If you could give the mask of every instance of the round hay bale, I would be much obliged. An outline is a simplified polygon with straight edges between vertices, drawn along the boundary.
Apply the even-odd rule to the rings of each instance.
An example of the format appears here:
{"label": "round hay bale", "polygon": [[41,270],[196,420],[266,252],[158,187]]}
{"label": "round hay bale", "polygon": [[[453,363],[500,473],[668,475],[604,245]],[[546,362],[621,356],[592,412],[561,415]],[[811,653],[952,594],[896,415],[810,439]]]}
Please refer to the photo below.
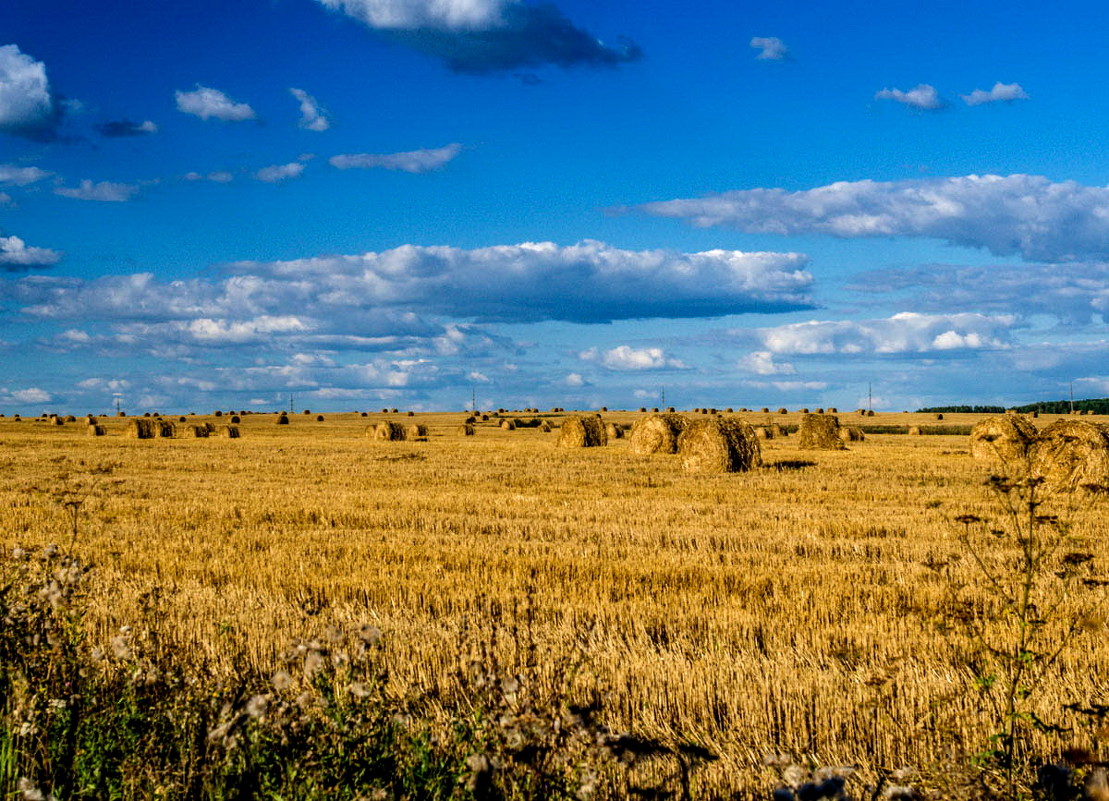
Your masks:
{"label": "round hay bale", "polygon": [[861,428],[854,426],[844,426],[840,428],[839,435],[842,441],[846,443],[851,442],[858,442],[865,441],[865,435]]}
{"label": "round hay bale", "polygon": [[210,433],[206,425],[188,425],[183,430],[183,436],[186,438],[208,438]]}
{"label": "round hay bale", "polygon": [[784,438],[788,436],[788,431],[777,423],[773,423],[768,426],[768,428],[774,438]]}
{"label": "round hay bale", "polygon": [[678,450],[684,470],[695,472],[722,473],[745,472],[761,465],[761,450],[756,435],[749,424],[733,419],[712,418],[690,422],[679,437]]}
{"label": "round hay bale", "polygon": [[218,433],[220,437],[232,439],[241,438],[240,426],[231,424],[233,425],[224,425],[220,427]]}
{"label": "round hay bale", "polygon": [[620,439],[624,439],[624,430],[614,423],[610,423],[605,426],[606,434],[609,440]]}
{"label": "round hay bale", "polygon": [[800,409],[800,413],[803,414],[808,414],[811,412],[810,411],[807,407],[805,408]]}
{"label": "round hay bale", "polygon": [[481,416],[481,421],[485,422],[489,420],[489,415],[484,413]]}
{"label": "round hay bale", "polygon": [[426,441],[428,436],[428,429],[426,425],[416,424],[414,423],[407,426],[405,432],[407,439],[417,441]]}
{"label": "round hay bale", "polygon": [[539,430],[543,433],[547,433],[551,432],[552,428],[549,422],[545,421],[539,426]]}
{"label": "round hay bale", "polygon": [[276,421],[276,425],[290,425],[289,417],[285,413],[281,413],[278,417]]}
{"label": "round hay bale", "polygon": [[872,410],[867,410],[866,415],[868,417],[873,417],[876,413]]}
{"label": "round hay bale", "polygon": [[326,418],[322,415],[317,415],[315,419],[317,423],[318,422],[324,422]]}
{"label": "round hay bale", "polygon": [[65,422],[63,418],[59,417],[53,417],[52,420],[52,425],[59,426],[64,426]]}
{"label": "round hay bale", "polygon": [[125,431],[125,436],[129,438],[144,439],[151,439],[155,437],[155,433],[154,426],[151,420],[144,418],[133,418],[128,425]]}
{"label": "round hay bale", "polygon": [[944,416],[943,413],[937,413],[933,416],[935,420],[940,421],[944,420]]}
{"label": "round hay bale", "polygon": [[91,414],[86,416],[85,421],[87,425],[95,425],[99,422],[97,417]]}
{"label": "round hay bale", "polygon": [[66,423],[75,423],[76,421],[76,417],[72,415],[67,415],[64,419],[65,424]]}
{"label": "round hay bale", "polygon": [[311,411],[308,409],[304,409],[302,412],[303,415],[307,416],[311,415]]}
{"label": "round hay bale", "polygon": [[1035,426],[1025,418],[1017,415],[997,415],[982,420],[973,427],[970,436],[969,449],[973,458],[981,460],[998,461],[1006,464],[1024,461],[1031,455],[1032,447],[1038,436]]}
{"label": "round hay bale", "polygon": [[127,413],[123,411],[119,411],[116,416],[122,418],[123,418],[127,417]]}
{"label": "round hay bale", "polygon": [[360,416],[364,418],[368,417],[368,413],[366,412],[362,412],[361,411]]}
{"label": "round hay bale", "polygon": [[782,408],[778,408],[777,413],[781,415],[785,415],[788,414],[788,409],[781,407]]}
{"label": "round hay bale", "polygon": [[921,436],[923,433],[921,427],[916,425],[908,426],[907,434],[911,436]]}
{"label": "round hay bale", "polygon": [[1034,474],[1045,479],[1050,486],[1060,490],[1071,491],[1084,485],[1109,486],[1109,428],[1092,422],[1059,419],[1044,428],[1032,449]]}
{"label": "round hay bale", "polygon": [[647,410],[646,407],[639,407],[638,412],[641,413],[646,413]]}
{"label": "round hay bale", "polygon": [[415,416],[415,412],[410,410],[406,412],[406,416],[411,417]]}
{"label": "round hay bale", "polygon": [[230,424],[237,425],[241,423],[241,419],[239,415],[233,415],[230,419]]}
{"label": "round hay bale", "polygon": [[825,412],[823,408],[817,408],[815,411],[816,414],[824,414]]}
{"label": "round hay bale", "polygon": [[837,417],[833,415],[815,414],[806,414],[802,415],[799,431],[799,441],[798,446],[803,449],[818,450],[840,450],[846,448],[840,436],[840,425]]}
{"label": "round hay bale", "polygon": [[[760,410],[761,413],[769,413],[769,407],[761,407]],[[783,412],[783,410],[779,410],[779,412]]]}
{"label": "round hay bale", "polygon": [[103,436],[106,434],[106,430],[104,426],[96,424],[88,424],[86,430],[87,435],[94,437]]}
{"label": "round hay bale", "polygon": [[153,423],[157,436],[163,438],[174,438],[176,434],[176,426],[171,422],[163,420],[155,420]]}
{"label": "round hay bale", "polygon": [[505,430],[511,431],[516,429],[516,424],[514,420],[510,419],[506,419],[501,422],[500,427]]}
{"label": "round hay bale", "polygon": [[767,440],[773,439],[773,434],[769,428],[765,427],[758,427],[754,429],[755,434],[758,439]]}
{"label": "round hay bale", "polygon": [[385,420],[367,429],[367,435],[378,441],[401,441],[405,440],[405,428],[396,422]]}
{"label": "round hay bale", "polygon": [[474,426],[470,423],[463,423],[458,429],[458,434],[461,436],[475,436],[475,430]]}
{"label": "round hay bale", "polygon": [[178,422],[182,423],[186,423],[188,419],[184,416],[180,416],[179,415]]}
{"label": "round hay bale", "polygon": [[688,424],[688,419],[682,415],[672,414],[652,414],[639,420],[633,425],[630,436],[632,450],[638,454],[644,455],[660,453],[665,454],[677,453],[678,439]]}
{"label": "round hay bale", "polygon": [[838,414],[838,409],[835,407],[830,407],[826,410],[828,414]]}
{"label": "round hay bale", "polygon": [[220,410],[216,410],[213,412],[213,416],[217,417],[221,417],[224,413]]}
{"label": "round hay bale", "polygon": [[604,424],[600,418],[593,416],[570,416],[565,419],[561,425],[558,446],[566,448],[601,447],[607,445],[607,432]]}

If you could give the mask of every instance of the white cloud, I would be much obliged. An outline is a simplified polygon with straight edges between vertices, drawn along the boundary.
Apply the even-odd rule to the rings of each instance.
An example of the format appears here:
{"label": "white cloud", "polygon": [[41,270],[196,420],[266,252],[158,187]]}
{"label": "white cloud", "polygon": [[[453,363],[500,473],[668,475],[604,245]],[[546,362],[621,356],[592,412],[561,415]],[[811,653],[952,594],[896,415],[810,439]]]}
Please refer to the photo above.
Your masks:
{"label": "white cloud", "polygon": [[620,371],[634,371],[668,369],[684,369],[685,365],[680,360],[670,357],[660,348],[646,348],[636,349],[626,345],[621,345],[600,354],[596,347],[579,353],[580,358],[587,361],[596,361],[609,370]]}
{"label": "white cloud", "polygon": [[816,381],[745,381],[745,386],[757,389],[774,389],[783,392],[791,392],[821,390],[827,389],[828,385],[826,382]]}
{"label": "white cloud", "polygon": [[0,46],[0,132],[36,139],[50,139],[58,119],[58,112],[49,85],[44,64],[21,52],[16,44]]}
{"label": "white cloud", "polygon": [[848,238],[887,236],[924,237],[942,240],[954,245],[985,248],[997,255],[1019,254],[1028,259],[1056,262],[1092,258],[1109,259],[1109,187],[1090,187],[1072,181],[1052,182],[1045,177],[1016,174],[1008,176],[986,175],[880,182],[867,180],[837,183],[801,191],[761,188],[728,192],[695,199],[680,199],[647,204],[640,208],[649,214],[685,219],[698,227],[727,226],[747,232],[789,235],[825,234]]}
{"label": "white cloud", "polygon": [[778,37],[753,37],[750,41],[750,46],[761,51],[755,58],[762,60],[783,60],[787,58],[789,54],[788,48]]}
{"label": "white cloud", "polygon": [[305,164],[298,162],[293,162],[281,165],[274,165],[265,167],[257,171],[254,176],[257,180],[269,183],[278,183],[293,178],[299,177],[303,172],[305,168]]}
{"label": "white cloud", "polygon": [[49,392],[39,388],[33,387],[25,389],[18,390],[7,393],[11,400],[20,403],[46,403],[52,401],[53,397]]}
{"label": "white cloud", "polygon": [[755,330],[754,336],[770,354],[824,355],[839,354],[918,354],[957,350],[1005,349],[1011,346],[1010,332],[1018,321],[1011,315],[990,316],[972,313],[937,315],[903,312],[884,319],[853,321],[812,321]]}
{"label": "white cloud", "polygon": [[299,127],[310,131],[321,132],[328,130],[330,126],[329,120],[322,112],[315,98],[303,90],[296,88],[290,88],[290,92],[299,103],[301,117],[298,123]]}
{"label": "white cloud", "polygon": [[179,111],[196,116],[203,120],[214,119],[231,122],[247,121],[255,118],[255,112],[248,104],[235,102],[221,91],[198,84],[196,90],[188,92],[180,91],[175,92],[176,104]]}
{"label": "white cloud", "polygon": [[76,385],[79,389],[119,392],[130,388],[131,384],[129,381],[121,379],[106,379],[95,377],[80,381]]}
{"label": "white cloud", "polygon": [[208,181],[216,183],[229,183],[234,180],[234,176],[229,171],[217,171],[206,174],[202,174],[195,172],[190,172],[183,175],[184,179],[192,182],[203,181]]}
{"label": "white cloud", "polygon": [[563,382],[567,387],[582,387],[586,383],[582,375],[578,373],[568,373]]}
{"label": "white cloud", "polygon": [[989,91],[976,89],[968,95],[960,95],[967,105],[972,106],[998,102],[1011,102],[1017,100],[1026,100],[1031,98],[1018,83],[1008,84],[997,82]]}
{"label": "white cloud", "polygon": [[481,372],[476,371],[472,371],[467,374],[467,379],[472,382],[479,383],[491,383],[491,380],[488,376]]}
{"label": "white cloud", "polygon": [[943,107],[944,103],[933,86],[926,84],[921,84],[906,92],[896,88],[886,88],[879,91],[875,94],[875,99],[889,99],[908,106],[922,110],[936,110]]}
{"label": "white cloud", "polygon": [[81,181],[79,186],[75,188],[61,187],[54,189],[55,194],[72,199],[103,202],[125,202],[131,199],[139,190],[139,185],[109,182],[105,181],[96,183],[87,179]]}
{"label": "white cloud", "polygon": [[342,154],[331,157],[328,161],[332,166],[342,170],[357,168],[381,168],[418,174],[437,170],[455,158],[462,151],[462,146],[456,142],[443,147],[388,154]]}
{"label": "white cloud", "polygon": [[50,177],[53,173],[34,167],[19,167],[8,164],[0,164],[0,184],[6,185],[25,186]]}
{"label": "white cloud", "polygon": [[497,27],[504,24],[503,10],[512,0],[319,0],[328,8],[341,10],[375,28],[408,30],[423,28],[431,28],[445,30],[482,30]]}
{"label": "white cloud", "polygon": [[23,240],[15,236],[4,237],[0,236],[0,268],[11,271],[36,267],[43,267],[55,264],[61,259],[61,253],[49,249],[34,247],[27,247]]}
{"label": "white cloud", "polygon": [[736,365],[739,369],[759,375],[795,374],[796,370],[793,365],[787,362],[776,362],[773,354],[768,351],[754,351],[741,358]]}

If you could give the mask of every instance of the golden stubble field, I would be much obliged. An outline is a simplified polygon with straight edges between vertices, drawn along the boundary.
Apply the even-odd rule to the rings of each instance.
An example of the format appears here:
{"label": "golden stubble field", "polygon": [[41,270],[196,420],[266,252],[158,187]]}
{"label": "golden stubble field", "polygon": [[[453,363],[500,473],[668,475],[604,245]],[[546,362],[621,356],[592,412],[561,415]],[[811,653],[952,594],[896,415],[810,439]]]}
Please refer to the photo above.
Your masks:
{"label": "golden stubble field", "polygon": [[[966,584],[960,603],[988,607],[991,600],[959,536],[955,515],[995,513],[983,482],[990,468],[969,458],[966,436],[876,434],[842,452],[800,451],[792,437],[762,442],[766,467],[744,475],[686,475],[675,457],[634,455],[625,439],[595,449],[559,450],[554,433],[479,424],[473,438],[458,435],[463,413],[417,415],[430,429],[429,442],[374,442],[363,433],[381,414],[294,415],[290,426],[275,426],[273,414],[243,417],[243,439],[133,440],[122,437],[126,420],[106,417],[107,437],[87,438],[83,426],[0,420],[0,545],[68,545],[71,522],[57,495],[68,488],[85,497],[74,551],[96,563],[92,620],[101,639],[137,619],[140,595],[159,585],[167,598],[157,624],[185,649],[219,661],[235,650],[268,671],[289,642],[335,624],[374,623],[385,633],[393,691],[436,688],[450,695],[456,674],[484,642],[535,683],[565,679],[565,665],[580,661],[576,689],[600,688],[613,727],[698,740],[721,754],[706,781],[759,776],[763,758],[780,752],[826,764],[858,764],[870,769],[966,760],[996,727],[972,688],[977,669],[972,641],[952,622],[953,584]],[[1065,702],[1106,701],[1109,659],[1104,633],[1076,636],[1036,698],[1045,717],[1056,718]],[[1103,560],[1109,538],[1099,509],[1080,507],[1068,513],[1077,545]],[[841,413],[843,424],[934,425],[933,415],[882,414],[866,419]],[[943,425],[971,425],[977,415],[947,415]],[[639,415],[613,411],[605,420],[627,424]],[[796,423],[797,415],[772,415],[772,422]],[[768,416],[753,413],[740,416],[758,425]]]}

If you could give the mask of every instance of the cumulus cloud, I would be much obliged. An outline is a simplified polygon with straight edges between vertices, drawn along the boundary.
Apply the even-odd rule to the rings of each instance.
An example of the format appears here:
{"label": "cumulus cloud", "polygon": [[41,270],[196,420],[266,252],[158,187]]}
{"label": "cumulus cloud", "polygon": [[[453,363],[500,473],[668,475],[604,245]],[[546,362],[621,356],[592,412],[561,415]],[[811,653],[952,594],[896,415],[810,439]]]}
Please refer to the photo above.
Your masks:
{"label": "cumulus cloud", "polygon": [[617,371],[634,371],[672,369],[685,369],[685,364],[679,360],[668,356],[662,348],[652,347],[635,349],[625,344],[602,352],[595,348],[581,352],[578,357],[584,360],[596,362],[607,369]]}
{"label": "cumulus cloud", "polygon": [[274,165],[265,167],[257,171],[254,176],[257,180],[269,183],[278,183],[290,179],[299,177],[303,172],[305,168],[304,164],[300,162],[293,162],[281,165]]}
{"label": "cumulus cloud", "polygon": [[57,125],[60,121],[61,109],[51,91],[44,64],[21,52],[16,44],[0,46],[0,132],[46,142],[54,138]]}
{"label": "cumulus cloud", "polygon": [[19,167],[8,164],[0,164],[0,185],[26,186],[49,177],[54,174],[35,167]]}
{"label": "cumulus cloud", "polygon": [[583,387],[587,383],[581,374],[577,373],[570,373],[564,378],[563,382],[566,386],[574,388]]}
{"label": "cumulus cloud", "polygon": [[1011,346],[1011,331],[1017,321],[1011,314],[990,316],[972,313],[937,315],[903,312],[884,319],[853,321],[812,321],[756,330],[753,334],[769,354],[823,355],[840,354],[933,354],[946,351],[965,350],[1005,349]]}
{"label": "cumulus cloud", "polygon": [[787,362],[779,362],[775,360],[774,354],[769,351],[753,351],[740,359],[736,364],[739,369],[759,375],[782,375],[795,374],[796,370],[793,365]]}
{"label": "cumulus cloud", "polygon": [[1109,187],[1090,187],[1073,181],[1053,182],[1044,177],[1016,174],[1008,176],[990,175],[880,182],[872,181],[840,182],[801,191],[761,188],[728,192],[695,199],[680,199],[647,204],[640,208],[648,214],[684,219],[699,227],[726,226],[747,232],[789,235],[826,234],[846,238],[893,236],[934,238],[963,247],[984,248],[999,256],[1018,254],[1030,260],[1060,262],[1094,258],[1109,259]]}
{"label": "cumulus cloud", "polygon": [[332,166],[342,170],[357,168],[361,169],[380,168],[417,174],[437,170],[455,158],[462,151],[462,146],[456,142],[439,148],[387,154],[342,154],[331,157],[328,161]]}
{"label": "cumulus cloud", "polygon": [[96,125],[96,130],[103,136],[107,138],[116,138],[139,137],[157,133],[159,127],[153,122],[148,120],[138,123],[128,120],[118,120]]}
{"label": "cumulus cloud", "polygon": [[976,89],[968,95],[960,95],[967,106],[974,106],[991,103],[1002,102],[1011,102],[1017,100],[1026,100],[1031,98],[1018,83],[1008,84],[997,82],[989,91]]}
{"label": "cumulus cloud", "polygon": [[127,202],[140,190],[138,185],[111,182],[105,181],[96,183],[87,179],[81,181],[77,188],[59,187],[54,190],[55,194],[72,199],[103,202]]}
{"label": "cumulus cloud", "polygon": [[386,36],[443,61],[451,70],[462,73],[481,74],[550,64],[565,67],[578,66],[613,66],[640,59],[641,51],[633,42],[625,41],[616,47],[607,45],[571,22],[553,5],[546,3],[534,5],[516,0],[317,0],[324,6],[347,14]]}
{"label": "cumulus cloud", "polygon": [[57,263],[61,258],[61,253],[49,249],[34,247],[27,247],[23,240],[15,236],[4,237],[0,235],[0,269],[11,272],[51,266]]}
{"label": "cumulus cloud", "polygon": [[750,47],[761,50],[756,57],[758,60],[784,60],[788,58],[789,54],[788,48],[781,39],[774,37],[753,37],[750,41]]}
{"label": "cumulus cloud", "polygon": [[229,122],[238,122],[254,119],[256,115],[254,111],[248,104],[235,102],[220,90],[202,86],[198,84],[196,89],[188,92],[180,91],[175,92],[176,104],[179,111],[196,116],[203,120],[214,119]]}
{"label": "cumulus cloud", "polygon": [[888,99],[916,109],[925,110],[936,110],[942,108],[944,103],[933,86],[926,84],[920,84],[907,92],[896,88],[885,88],[875,93],[875,99]]}
{"label": "cumulus cloud", "polygon": [[301,117],[298,123],[299,127],[311,131],[322,132],[330,129],[330,122],[321,110],[315,98],[303,90],[296,88],[290,88],[290,92],[299,103]]}
{"label": "cumulus cloud", "polygon": [[45,390],[35,387],[16,390],[9,390],[6,388],[0,388],[0,403],[15,403],[30,404],[47,403],[53,401],[53,396]]}
{"label": "cumulus cloud", "polygon": [[228,183],[234,180],[233,174],[227,171],[216,171],[206,174],[202,174],[195,172],[190,172],[183,175],[184,179],[191,182],[208,181],[216,183]]}

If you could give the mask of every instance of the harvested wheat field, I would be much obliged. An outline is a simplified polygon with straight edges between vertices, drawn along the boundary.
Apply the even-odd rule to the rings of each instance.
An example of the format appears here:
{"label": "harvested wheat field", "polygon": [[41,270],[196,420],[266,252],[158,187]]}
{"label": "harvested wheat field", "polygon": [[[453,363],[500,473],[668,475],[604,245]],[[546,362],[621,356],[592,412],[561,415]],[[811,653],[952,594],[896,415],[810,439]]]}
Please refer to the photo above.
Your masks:
{"label": "harvested wheat field", "polygon": [[[923,771],[971,758],[997,725],[974,685],[982,656],[959,624],[970,615],[1003,633],[1004,620],[969,554],[966,515],[990,518],[997,513],[983,482],[990,471],[968,453],[971,415],[947,415],[957,433],[906,434],[914,415],[876,419],[899,433],[866,433],[866,446],[836,451],[802,450],[797,437],[755,440],[748,423],[765,423],[766,414],[727,415],[761,455],[746,473],[686,473],[680,456],[636,453],[636,435],[599,447],[565,448],[535,427],[505,431],[497,421],[466,423],[462,414],[418,414],[428,442],[396,441],[404,429],[378,414],[328,414],[321,423],[262,414],[242,417],[240,438],[133,439],[132,420],[104,418],[105,436],[89,437],[81,427],[34,427],[0,419],[0,541],[6,549],[70,542],[72,520],[56,499],[66,487],[83,498],[73,552],[95,563],[90,620],[95,640],[106,645],[123,624],[138,628],[152,588],[161,588],[157,627],[183,654],[232,674],[244,664],[271,674],[292,640],[323,635],[330,627],[371,624],[381,630],[391,694],[432,691],[440,700],[453,697],[473,655],[493,655],[531,686],[603,698],[604,721],[612,730],[699,744],[720,757],[699,771],[700,798],[766,791],[774,782],[763,761],[779,753],[823,765],[857,765],[867,777],[904,765]],[[1048,674],[1033,706],[1044,718],[1074,724],[1063,704],[1100,699],[1109,653],[1092,617]],[[1060,607],[1059,620],[1092,599],[1101,603],[1108,536],[1095,501],[1071,494],[1055,511],[1066,515],[1074,539],[1066,551],[1093,555],[1080,564],[1093,588]],[[996,538],[981,558],[1000,566],[1016,552]],[[604,422],[628,425],[641,416],[612,411]],[[1049,751],[1056,741],[1033,731],[1028,742]],[[593,430],[599,418],[571,416]],[[797,415],[775,419],[796,427]]]}

